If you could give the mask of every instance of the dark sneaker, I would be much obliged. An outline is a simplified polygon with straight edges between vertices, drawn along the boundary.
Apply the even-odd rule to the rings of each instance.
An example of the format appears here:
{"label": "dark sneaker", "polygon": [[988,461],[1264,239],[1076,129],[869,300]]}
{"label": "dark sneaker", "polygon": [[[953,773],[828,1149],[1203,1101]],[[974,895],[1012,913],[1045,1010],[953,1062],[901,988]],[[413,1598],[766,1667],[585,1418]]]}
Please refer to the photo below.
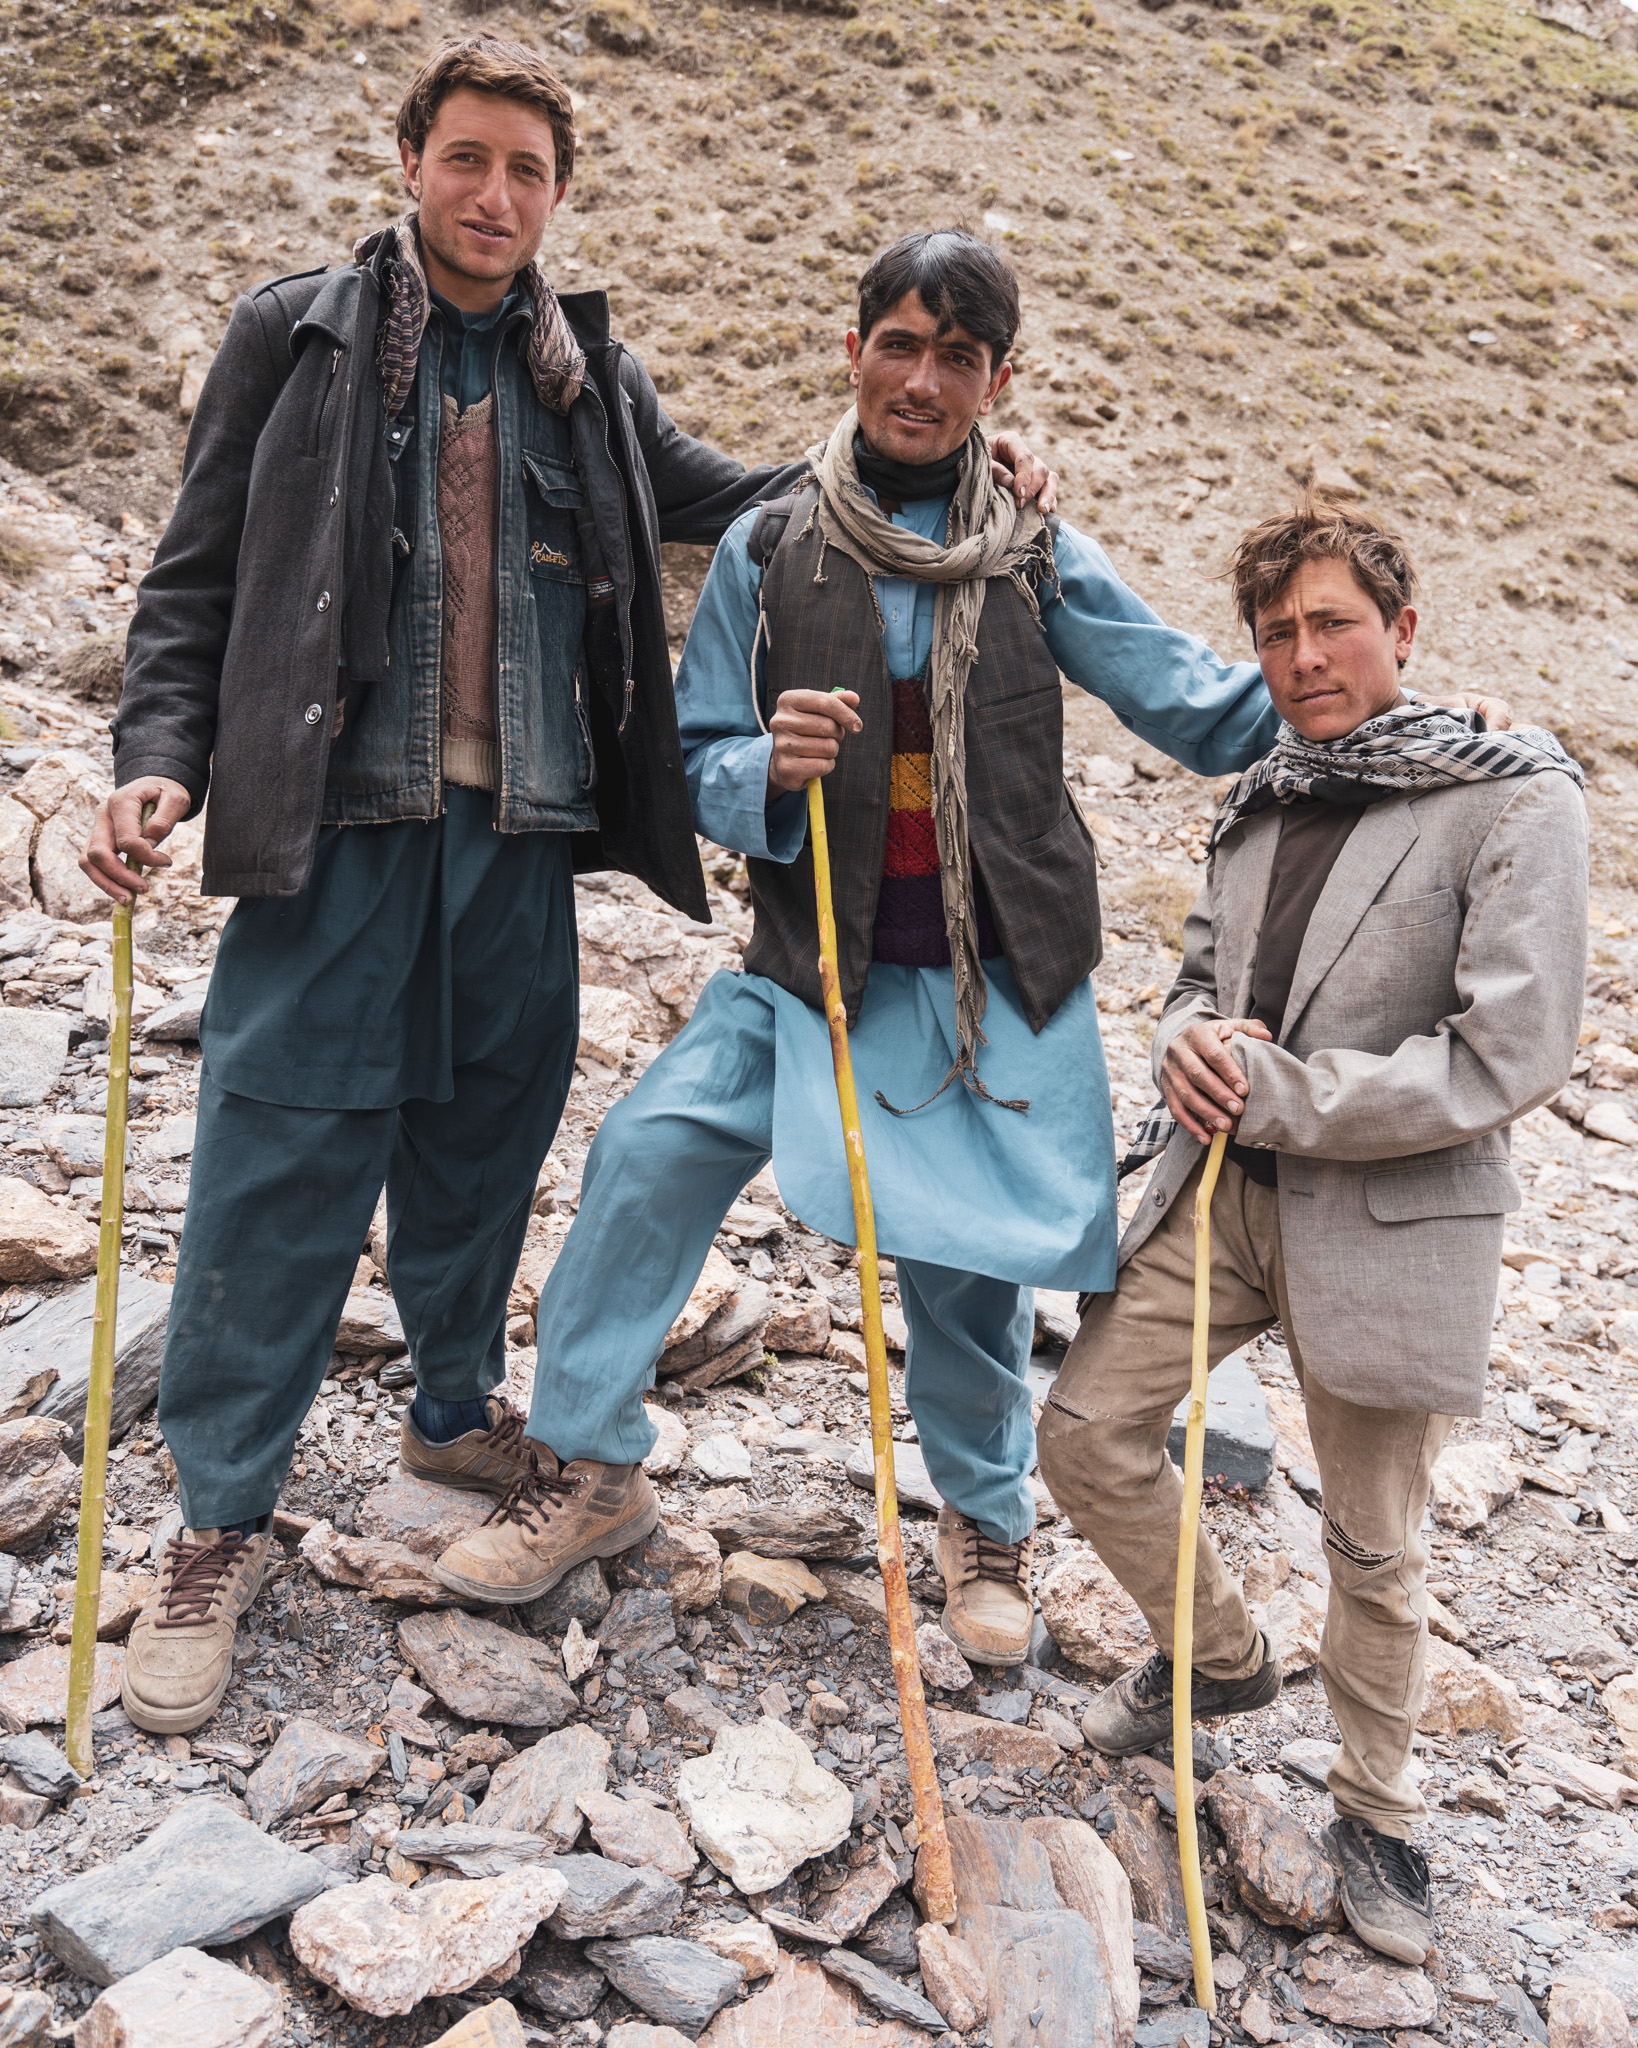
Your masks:
{"label": "dark sneaker", "polygon": [[525,1420],[502,1399],[492,1397],[487,1400],[488,1426],[468,1432],[446,1443],[434,1443],[418,1431],[407,1409],[401,1423],[399,1462],[401,1471],[429,1483],[504,1498],[528,1467],[533,1446],[525,1436]]}
{"label": "dark sneaker", "polygon": [[185,1734],[198,1728],[215,1712],[232,1678],[235,1629],[259,1590],[272,1537],[264,1532],[243,1539],[238,1533],[185,1529],[167,1544],[161,1563],[158,1586],[132,1626],[127,1642],[122,1689],[123,1708],[135,1726],[156,1734]]}
{"label": "dark sneaker", "polygon": [[1341,1902],[1345,1917],[1362,1943],[1405,1964],[1421,1965],[1435,1944],[1436,1932],[1432,1911],[1429,1867],[1424,1855],[1408,1842],[1381,1833],[1358,1818],[1344,1816],[1331,1823],[1322,1840],[1339,1874]]}
{"label": "dark sneaker", "polygon": [[526,1470],[485,1523],[443,1551],[432,1567],[439,1582],[468,1598],[491,1604],[518,1605],[540,1597],[583,1560],[616,1556],[640,1543],[659,1523],[659,1504],[641,1464],[618,1466],[578,1459],[560,1468],[553,1454],[542,1445]]}
{"label": "dark sneaker", "polygon": [[[1083,1715],[1081,1724],[1087,1743],[1104,1754],[1117,1757],[1145,1752],[1170,1739],[1173,1731],[1173,1668],[1171,1660],[1158,1650],[1145,1664],[1104,1688]],[[1193,1676],[1191,1703],[1193,1721],[1205,1721],[1248,1712],[1271,1703],[1279,1694],[1282,1681],[1281,1664],[1264,1633],[1262,1665],[1248,1677],[1226,1681],[1210,1679],[1197,1672]]]}

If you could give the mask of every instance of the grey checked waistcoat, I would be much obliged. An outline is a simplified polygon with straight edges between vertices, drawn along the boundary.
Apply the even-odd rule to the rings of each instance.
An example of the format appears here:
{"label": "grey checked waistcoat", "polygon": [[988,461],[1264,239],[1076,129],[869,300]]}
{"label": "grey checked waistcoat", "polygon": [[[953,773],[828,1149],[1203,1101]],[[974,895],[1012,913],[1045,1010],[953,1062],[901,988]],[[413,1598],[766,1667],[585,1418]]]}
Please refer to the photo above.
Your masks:
{"label": "grey checked waistcoat", "polygon": [[[1004,578],[994,578],[985,596],[964,706],[970,849],[986,889],[994,923],[1032,1030],[1039,1031],[1102,957],[1094,843],[1064,784],[1061,682],[1057,666],[1023,596]],[[815,582],[821,542],[807,528],[817,489],[799,492],[764,574],[767,659],[761,686],[764,720],[787,689],[856,690],[864,731],[843,739],[837,766],[823,784],[843,998],[850,1023],[856,1022],[866,986],[887,835],[894,722],[891,686],[869,580],[852,558],[827,550],[822,584]],[[755,922],[744,964],[814,1006],[822,1006],[811,842],[806,842],[794,863],[747,860]]]}

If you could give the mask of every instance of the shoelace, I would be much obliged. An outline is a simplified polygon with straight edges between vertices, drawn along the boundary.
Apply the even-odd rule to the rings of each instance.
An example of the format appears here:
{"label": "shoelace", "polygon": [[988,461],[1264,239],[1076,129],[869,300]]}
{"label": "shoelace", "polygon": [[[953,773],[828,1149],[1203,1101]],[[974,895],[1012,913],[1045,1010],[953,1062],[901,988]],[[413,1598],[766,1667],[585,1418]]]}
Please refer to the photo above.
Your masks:
{"label": "shoelace", "polygon": [[1376,1832],[1361,1825],[1357,1837],[1378,1879],[1396,1894],[1424,1910],[1430,1902],[1430,1874],[1426,1857],[1408,1842]]}
{"label": "shoelace", "polygon": [[548,1472],[542,1467],[536,1454],[531,1451],[527,1463],[487,1519],[488,1523],[514,1522],[525,1526],[532,1515],[544,1521],[580,1489],[581,1478],[568,1479],[556,1472]]}
{"label": "shoelace", "polygon": [[964,1524],[966,1543],[965,1561],[971,1565],[975,1579],[989,1579],[1012,1587],[1022,1583],[1026,1565],[1027,1538],[1012,1544],[1002,1544],[989,1539],[971,1522]]}
{"label": "shoelace", "polygon": [[160,1629],[188,1627],[209,1620],[223,1584],[231,1574],[244,1547],[244,1538],[232,1531],[208,1545],[185,1544],[179,1535],[170,1539],[166,1551],[166,1563],[170,1576],[155,1626]]}
{"label": "shoelace", "polygon": [[1172,1661],[1157,1650],[1131,1678],[1130,1688],[1133,1701],[1140,1706],[1148,1706],[1170,1696],[1172,1689]]}
{"label": "shoelace", "polygon": [[526,1418],[503,1400],[498,1403],[499,1415],[488,1432],[487,1443],[489,1448],[497,1453],[513,1456],[521,1455],[525,1436]]}

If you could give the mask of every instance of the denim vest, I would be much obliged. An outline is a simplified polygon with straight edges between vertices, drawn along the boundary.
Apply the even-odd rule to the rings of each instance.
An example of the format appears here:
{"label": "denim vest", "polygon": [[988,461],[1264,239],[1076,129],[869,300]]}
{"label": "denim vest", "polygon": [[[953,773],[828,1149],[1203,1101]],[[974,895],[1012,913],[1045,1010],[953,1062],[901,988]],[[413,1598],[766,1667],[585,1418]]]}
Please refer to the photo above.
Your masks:
{"label": "denim vest", "polygon": [[[598,826],[583,644],[587,600],[580,527],[587,514],[568,421],[540,403],[520,351],[529,316],[520,310],[496,336],[492,380],[498,453],[496,707],[499,768],[493,819],[500,832],[589,830]],[[396,422],[379,418],[395,480],[394,576],[387,669],[350,703],[331,751],[325,790],[324,823],[357,824],[437,817],[444,807],[441,755],[442,554],[435,508],[440,437],[443,325],[435,310],[422,339],[415,389]]]}

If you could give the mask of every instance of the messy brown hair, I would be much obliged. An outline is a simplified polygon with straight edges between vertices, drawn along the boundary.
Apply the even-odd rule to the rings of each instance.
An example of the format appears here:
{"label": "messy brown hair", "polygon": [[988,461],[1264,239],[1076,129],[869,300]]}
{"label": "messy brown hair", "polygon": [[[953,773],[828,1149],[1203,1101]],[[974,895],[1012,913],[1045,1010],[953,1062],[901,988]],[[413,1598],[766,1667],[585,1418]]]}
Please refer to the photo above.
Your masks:
{"label": "messy brown hair", "polygon": [[453,91],[463,88],[523,103],[542,115],[551,126],[556,179],[561,183],[571,178],[575,155],[575,138],[570,91],[555,71],[533,51],[522,44],[484,35],[446,38],[431,53],[412,80],[401,103],[397,119],[397,138],[419,156],[442,104]]}
{"label": "messy brown hair", "polygon": [[1341,560],[1377,606],[1385,625],[1391,625],[1414,596],[1418,575],[1406,542],[1368,514],[1309,493],[1290,512],[1265,520],[1242,537],[1234,552],[1229,571],[1237,610],[1255,638],[1256,615],[1280,597],[1304,563],[1320,560]]}

